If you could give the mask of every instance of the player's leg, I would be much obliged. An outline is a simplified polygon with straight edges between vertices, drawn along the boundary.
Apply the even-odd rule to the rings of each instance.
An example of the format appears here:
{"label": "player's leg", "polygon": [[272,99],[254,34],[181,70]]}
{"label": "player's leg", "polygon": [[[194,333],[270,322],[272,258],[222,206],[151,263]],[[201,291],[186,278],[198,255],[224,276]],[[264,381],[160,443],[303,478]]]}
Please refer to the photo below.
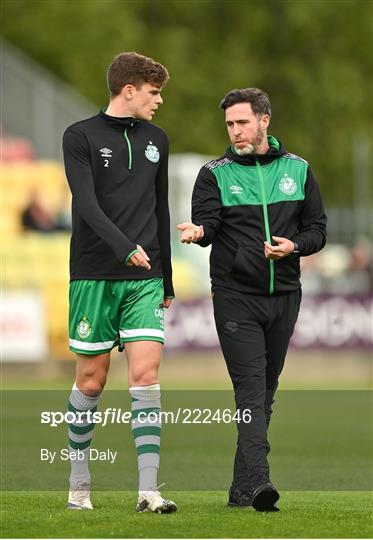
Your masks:
{"label": "player's leg", "polygon": [[[157,490],[157,478],[159,466],[159,461],[161,430],[161,419],[155,417],[161,410],[160,396],[161,396],[158,378],[158,369],[162,358],[164,333],[163,328],[163,281],[159,279],[144,280],[128,282],[126,300],[123,305],[120,327],[120,339],[125,345],[128,364],[129,391],[131,396],[132,420],[132,429],[138,455],[139,487],[138,511],[172,512],[176,510],[176,505],[171,501],[164,499]],[[153,418],[147,417],[151,414]]]}
{"label": "player's leg", "polygon": [[68,410],[77,416],[77,420],[69,424],[68,434],[71,471],[69,480],[70,486],[68,507],[72,509],[93,509],[90,499],[90,490],[91,478],[89,468],[89,456],[93,432],[95,425],[88,416],[96,411],[100,395],[105,385],[110,362],[110,352],[99,355],[89,356],[76,354],[76,379],[69,399]]}
{"label": "player's leg", "polygon": [[[155,490],[157,486],[157,479],[159,464],[161,429],[161,418],[157,419],[154,414],[160,413],[161,407],[160,397],[161,399],[160,386],[158,380],[158,370],[161,360],[163,346],[160,342],[150,341],[126,342],[126,352],[128,363],[128,372],[129,390],[131,398],[132,422],[132,431],[138,455],[139,485],[139,492]],[[148,422],[147,418],[148,413],[152,413],[153,418]]]}
{"label": "player's leg", "polygon": [[[110,317],[110,313],[115,313],[115,301],[110,293],[110,282],[82,280],[70,283],[70,322],[69,326],[70,342],[70,349],[76,353],[76,378],[69,399],[68,408],[75,416],[74,422],[70,423],[68,433],[71,470],[69,500],[68,507],[74,509],[91,509],[90,490],[89,456],[94,424],[90,415],[96,411],[100,395],[105,385],[110,363],[110,351],[118,341],[117,335],[118,331]],[[104,318],[103,313],[108,314]]]}
{"label": "player's leg", "polygon": [[128,363],[128,380],[130,388],[133,387],[143,387],[157,385],[159,384],[158,376],[158,372],[162,357],[163,351],[163,343],[149,340],[150,341],[138,341],[126,342],[125,347]]}
{"label": "player's leg", "polygon": [[137,507],[137,512],[150,511],[162,513],[170,513],[177,509],[176,504],[172,501],[163,498],[157,489],[157,480],[159,464],[161,429],[161,419],[156,417],[161,412],[160,389],[158,378],[158,369],[161,361],[163,344],[153,341],[139,341],[137,342],[129,342],[125,344],[128,363],[128,376],[130,388],[132,415],[132,429],[138,455],[139,485],[139,495]]}

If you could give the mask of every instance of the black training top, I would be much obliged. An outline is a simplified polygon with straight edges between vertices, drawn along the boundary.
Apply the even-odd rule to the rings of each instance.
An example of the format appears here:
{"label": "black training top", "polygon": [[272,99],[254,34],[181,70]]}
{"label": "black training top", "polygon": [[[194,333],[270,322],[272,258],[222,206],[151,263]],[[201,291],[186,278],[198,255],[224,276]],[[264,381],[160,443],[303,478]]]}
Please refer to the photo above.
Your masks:
{"label": "black training top", "polygon": [[[201,168],[194,187],[192,201],[192,222],[204,226],[204,236],[198,243],[204,247],[212,244],[210,260],[210,272],[212,285],[256,295],[275,295],[288,294],[300,287],[300,256],[306,256],[321,250],[325,244],[327,220],[318,184],[307,161],[300,157],[288,152],[278,140],[269,135],[269,149],[266,154],[239,156],[229,148],[224,156],[210,162]],[[264,253],[264,241],[276,246],[273,236],[287,238],[296,243],[298,248],[288,256],[278,260],[268,260]]]}
{"label": "black training top", "polygon": [[[70,280],[85,279],[105,279],[109,280],[154,278],[163,276],[165,296],[173,297],[170,239],[170,222],[168,202],[168,140],[164,130],[149,122],[132,118],[116,118],[101,112],[97,115],[74,124],[64,132],[63,147],[66,174],[73,197],[72,206],[72,234],[70,250]],[[142,246],[150,258],[151,270],[132,266],[125,266],[125,262],[136,249],[137,244]]]}

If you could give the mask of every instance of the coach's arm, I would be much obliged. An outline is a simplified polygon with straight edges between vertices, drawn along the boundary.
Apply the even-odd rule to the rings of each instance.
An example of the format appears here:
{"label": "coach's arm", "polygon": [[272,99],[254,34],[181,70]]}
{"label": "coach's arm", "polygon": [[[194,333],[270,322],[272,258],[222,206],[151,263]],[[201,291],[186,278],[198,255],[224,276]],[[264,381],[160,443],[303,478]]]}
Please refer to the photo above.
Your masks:
{"label": "coach's arm", "polygon": [[215,178],[213,174],[204,166],[200,170],[195,183],[192,196],[192,222],[188,222],[178,225],[178,229],[181,231],[180,236],[180,241],[184,243],[196,243],[203,247],[205,247],[211,244],[219,230],[221,222],[221,215],[222,209],[220,191]]}

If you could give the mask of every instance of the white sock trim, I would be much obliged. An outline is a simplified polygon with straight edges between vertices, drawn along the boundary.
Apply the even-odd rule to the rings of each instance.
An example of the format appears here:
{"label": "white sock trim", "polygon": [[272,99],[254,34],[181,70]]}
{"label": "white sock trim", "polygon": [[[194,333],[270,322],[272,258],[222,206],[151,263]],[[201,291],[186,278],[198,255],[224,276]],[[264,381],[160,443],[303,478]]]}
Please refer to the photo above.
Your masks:
{"label": "white sock trim", "polygon": [[101,394],[94,396],[87,396],[77,387],[76,380],[73,385],[72,390],[70,397],[70,401],[77,409],[82,410],[87,410],[92,408],[97,405]]}
{"label": "white sock trim", "polygon": [[130,387],[129,392],[132,397],[140,401],[154,401],[161,398],[160,386],[159,383],[150,385]]}

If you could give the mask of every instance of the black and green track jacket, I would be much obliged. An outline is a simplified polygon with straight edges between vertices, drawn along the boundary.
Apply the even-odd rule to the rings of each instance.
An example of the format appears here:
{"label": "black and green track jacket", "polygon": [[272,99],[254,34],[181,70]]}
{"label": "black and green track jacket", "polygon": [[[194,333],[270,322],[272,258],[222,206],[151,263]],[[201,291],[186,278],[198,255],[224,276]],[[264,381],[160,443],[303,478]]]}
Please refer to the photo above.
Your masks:
{"label": "black and green track jacket", "polygon": [[[170,221],[168,199],[168,157],[169,147],[167,135],[161,128],[149,122],[132,118],[119,118],[110,116],[103,112],[70,126],[64,133],[63,146],[66,173],[73,197],[72,204],[72,235],[70,251],[70,280],[83,279],[101,280],[143,279],[163,276],[165,296],[173,297],[170,239]],[[136,249],[137,244],[142,246],[150,258],[151,270],[125,265],[126,261]]]}
{"label": "black and green track jacket", "polygon": [[[210,259],[210,272],[212,284],[252,294],[265,295],[277,295],[289,293],[300,287],[300,271],[299,258],[320,251],[325,244],[327,220],[317,182],[308,163],[303,159],[286,151],[279,141],[269,135],[268,140],[270,147],[265,155],[238,156],[230,147],[223,157],[209,162],[201,168],[194,187],[192,199],[192,222],[204,227],[204,236],[198,244],[204,247],[212,244]],[[264,240],[273,244],[272,236],[285,237],[297,243],[300,252],[276,261],[266,259],[264,253]]]}

